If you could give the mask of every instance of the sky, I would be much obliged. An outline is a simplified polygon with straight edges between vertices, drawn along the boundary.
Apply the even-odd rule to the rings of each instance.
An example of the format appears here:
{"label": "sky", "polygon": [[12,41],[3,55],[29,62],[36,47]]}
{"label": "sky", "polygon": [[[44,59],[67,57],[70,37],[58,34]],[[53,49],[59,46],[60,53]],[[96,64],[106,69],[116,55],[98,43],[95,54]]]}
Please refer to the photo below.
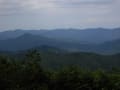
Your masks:
{"label": "sky", "polygon": [[0,31],[16,29],[46,29],[65,28],[95,28],[99,27],[108,28],[113,28],[120,27],[120,0],[0,0]]}

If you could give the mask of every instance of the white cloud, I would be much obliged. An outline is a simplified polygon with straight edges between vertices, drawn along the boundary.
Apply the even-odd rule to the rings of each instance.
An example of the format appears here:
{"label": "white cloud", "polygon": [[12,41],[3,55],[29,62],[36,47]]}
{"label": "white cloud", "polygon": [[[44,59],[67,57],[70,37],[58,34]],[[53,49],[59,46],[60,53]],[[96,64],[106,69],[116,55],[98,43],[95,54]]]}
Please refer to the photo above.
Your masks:
{"label": "white cloud", "polygon": [[73,7],[77,7],[83,5],[81,6],[85,5],[84,6],[88,5],[92,5],[101,4],[99,5],[107,3],[110,4],[108,3],[112,3],[118,0],[0,0],[0,14],[3,13],[12,11],[11,12],[15,11],[13,12],[18,12],[24,10],[30,10],[34,9],[33,10],[37,9],[46,8],[54,8],[61,7],[65,8],[69,7],[67,8]]}
{"label": "white cloud", "polygon": [[45,8],[54,7],[53,4],[55,3],[53,3],[48,0],[0,0],[0,14],[3,14],[16,13],[28,11],[31,11],[37,9]]}
{"label": "white cloud", "polygon": [[21,27],[25,28],[26,27],[30,26],[42,28],[67,27],[79,27],[82,25],[83,27],[92,26],[97,26],[101,25],[101,27],[104,26],[110,26],[115,25],[119,26],[120,24],[120,18],[119,20],[120,13],[119,8],[120,10],[120,0],[0,0],[0,28]]}

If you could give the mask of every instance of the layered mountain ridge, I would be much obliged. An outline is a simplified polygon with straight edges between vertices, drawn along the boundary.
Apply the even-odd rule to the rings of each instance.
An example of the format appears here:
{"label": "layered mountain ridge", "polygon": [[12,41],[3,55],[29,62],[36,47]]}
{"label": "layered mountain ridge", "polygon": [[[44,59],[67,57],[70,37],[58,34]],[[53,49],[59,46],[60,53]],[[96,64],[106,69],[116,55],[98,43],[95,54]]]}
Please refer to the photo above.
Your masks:
{"label": "layered mountain ridge", "polygon": [[33,48],[40,48],[45,46],[58,48],[64,50],[71,52],[92,52],[105,54],[109,54],[120,53],[120,28],[113,29],[109,29],[98,28],[94,29],[87,29],[83,30],[77,29],[65,29],[47,30],[20,30],[10,31],[0,32],[0,50],[3,51],[14,51],[25,50]]}

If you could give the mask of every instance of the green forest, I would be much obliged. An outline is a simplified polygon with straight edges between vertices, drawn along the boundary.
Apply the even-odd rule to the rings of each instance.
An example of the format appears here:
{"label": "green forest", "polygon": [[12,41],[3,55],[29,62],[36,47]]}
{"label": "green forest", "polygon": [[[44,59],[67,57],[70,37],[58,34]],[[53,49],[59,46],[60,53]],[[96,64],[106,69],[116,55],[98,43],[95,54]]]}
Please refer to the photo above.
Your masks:
{"label": "green forest", "polygon": [[0,90],[120,90],[120,71],[119,67],[120,63],[120,56],[119,54],[115,55],[100,55],[89,53],[74,53],[64,54],[60,54],[46,53],[48,54],[41,53],[36,50],[31,50],[24,54],[15,55],[1,54],[0,57]]}

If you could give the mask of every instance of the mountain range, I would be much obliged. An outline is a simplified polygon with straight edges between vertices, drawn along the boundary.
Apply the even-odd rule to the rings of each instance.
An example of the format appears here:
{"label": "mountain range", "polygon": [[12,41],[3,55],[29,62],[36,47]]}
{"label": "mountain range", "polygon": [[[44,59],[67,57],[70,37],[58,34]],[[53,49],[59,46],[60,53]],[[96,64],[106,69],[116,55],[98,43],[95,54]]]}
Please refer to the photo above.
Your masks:
{"label": "mountain range", "polygon": [[120,53],[120,28],[110,29],[98,28],[94,29],[96,28],[92,29],[82,29],[84,30],[78,29],[63,29],[45,30],[20,30],[8,31],[0,32],[0,51],[17,51],[30,49],[32,48],[41,49],[46,47],[51,50],[53,49],[56,50],[62,50],[68,52],[92,52],[104,54],[109,54]]}

